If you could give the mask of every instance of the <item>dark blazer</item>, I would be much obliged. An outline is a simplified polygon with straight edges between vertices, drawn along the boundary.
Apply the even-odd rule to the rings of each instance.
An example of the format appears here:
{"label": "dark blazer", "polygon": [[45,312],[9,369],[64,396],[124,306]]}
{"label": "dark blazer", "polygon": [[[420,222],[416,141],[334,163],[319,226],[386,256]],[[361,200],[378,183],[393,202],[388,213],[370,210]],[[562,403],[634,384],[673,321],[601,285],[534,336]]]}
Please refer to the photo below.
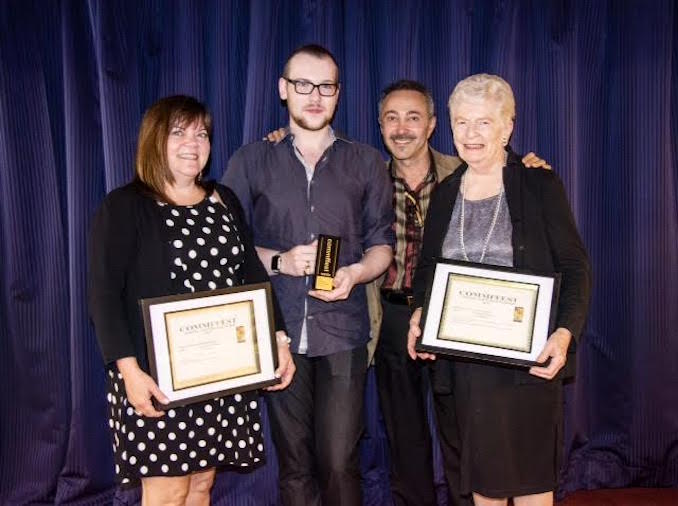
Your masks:
{"label": "dark blazer", "polygon": [[[545,272],[558,272],[562,275],[556,327],[568,328],[574,337],[569,352],[574,353],[578,339],[584,326],[588,310],[591,286],[591,270],[587,254],[576,227],[561,180],[553,171],[526,169],[517,155],[509,150],[507,165],[503,171],[504,187],[510,213],[512,227],[513,267]],[[435,267],[435,258],[441,256],[442,244],[446,235],[463,175],[468,168],[466,163],[440,183],[432,195],[426,220],[421,255],[413,283],[415,299],[418,307],[423,306],[427,288]],[[574,370],[574,356],[569,356],[564,375],[569,376]]]}
{"label": "dark blazer", "polygon": [[[171,262],[169,242],[160,212],[160,207],[139,182],[133,182],[109,193],[95,215],[90,231],[88,249],[89,266],[88,293],[89,309],[104,360],[107,364],[124,357],[135,356],[143,369],[148,369],[143,323],[138,301],[143,298],[169,295],[173,293],[169,272]],[[245,252],[245,262],[243,268],[245,284],[269,281],[268,276],[258,257],[238,199],[231,190],[221,185],[208,185],[208,194],[215,188],[225,205],[233,214]],[[273,296],[276,330],[284,330],[283,322],[274,293]]]}

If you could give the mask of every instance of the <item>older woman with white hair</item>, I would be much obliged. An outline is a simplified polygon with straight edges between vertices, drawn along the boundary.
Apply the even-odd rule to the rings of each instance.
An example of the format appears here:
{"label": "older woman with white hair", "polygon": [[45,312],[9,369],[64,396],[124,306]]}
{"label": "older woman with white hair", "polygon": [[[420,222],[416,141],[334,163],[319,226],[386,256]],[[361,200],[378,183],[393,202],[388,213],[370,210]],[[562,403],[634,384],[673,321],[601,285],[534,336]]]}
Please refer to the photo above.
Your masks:
{"label": "older woman with white hair", "polygon": [[[414,282],[416,308],[410,322],[407,351],[416,359],[414,345],[421,332],[419,325],[428,280],[433,272],[436,257],[549,272],[560,272],[562,276],[555,331],[550,335],[538,359],[540,363],[550,359],[546,366],[527,369],[459,359],[437,360],[435,382],[448,381],[452,393],[436,393],[438,421],[446,462],[461,462],[461,494],[472,495],[475,505],[505,505],[512,496],[515,505],[551,505],[558,476],[562,443],[562,380],[573,372],[575,342],[582,330],[588,309],[591,279],[588,257],[579,235],[560,179],[553,171],[527,170],[508,145],[515,119],[515,101],[510,86],[498,76],[479,74],[462,80],[448,99],[455,146],[464,164],[440,184],[432,197],[425,225],[421,256]],[[436,358],[429,354],[419,354],[419,358]]]}

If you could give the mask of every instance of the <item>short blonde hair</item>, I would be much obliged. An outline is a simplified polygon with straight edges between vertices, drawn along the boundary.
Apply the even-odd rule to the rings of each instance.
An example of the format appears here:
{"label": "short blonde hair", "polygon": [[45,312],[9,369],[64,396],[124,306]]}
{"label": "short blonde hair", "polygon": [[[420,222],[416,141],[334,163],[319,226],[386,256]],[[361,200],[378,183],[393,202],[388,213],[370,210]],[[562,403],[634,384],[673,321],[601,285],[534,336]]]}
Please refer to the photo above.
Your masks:
{"label": "short blonde hair", "polygon": [[457,84],[449,98],[448,105],[450,115],[453,116],[455,107],[461,102],[469,99],[491,101],[497,104],[500,114],[503,118],[511,121],[515,120],[515,99],[511,87],[505,80],[498,76],[487,74],[475,74],[464,79]]}

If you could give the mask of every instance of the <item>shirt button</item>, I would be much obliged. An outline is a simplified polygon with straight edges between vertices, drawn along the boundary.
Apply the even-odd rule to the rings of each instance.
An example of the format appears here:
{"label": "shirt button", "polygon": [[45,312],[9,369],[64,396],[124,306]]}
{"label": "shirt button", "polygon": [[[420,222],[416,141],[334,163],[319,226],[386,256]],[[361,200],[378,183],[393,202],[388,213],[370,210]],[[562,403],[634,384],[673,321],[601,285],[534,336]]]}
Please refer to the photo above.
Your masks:
{"label": "shirt button", "polygon": [[310,315],[306,318],[309,320],[315,319],[314,318],[314,316],[312,315]]}
{"label": "shirt button", "polygon": [[310,210],[312,212],[314,212],[314,205],[311,205]]}

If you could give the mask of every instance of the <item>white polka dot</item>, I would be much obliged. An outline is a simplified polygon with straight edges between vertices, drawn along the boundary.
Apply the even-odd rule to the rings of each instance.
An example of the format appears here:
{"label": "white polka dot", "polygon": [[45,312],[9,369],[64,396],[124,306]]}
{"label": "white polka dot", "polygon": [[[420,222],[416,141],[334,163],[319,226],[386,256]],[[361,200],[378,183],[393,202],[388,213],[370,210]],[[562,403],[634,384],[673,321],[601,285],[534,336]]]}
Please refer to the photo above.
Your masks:
{"label": "white polka dot", "polygon": [[121,429],[119,430],[121,430],[123,434],[127,432],[126,427],[125,425],[122,425]]}
{"label": "white polka dot", "polygon": [[109,419],[109,427],[112,429],[114,426],[114,421],[113,419]]}
{"label": "white polka dot", "polygon": [[227,440],[225,444],[226,447],[230,449],[231,447],[232,449],[233,443],[229,440]]}
{"label": "white polka dot", "polygon": [[183,451],[187,449],[187,444],[185,443],[181,443],[179,446],[180,450],[182,450]]}
{"label": "white polka dot", "polygon": [[143,452],[144,451],[146,447],[145,443],[141,442],[137,445],[138,450]]}
{"label": "white polka dot", "polygon": [[225,419],[221,421],[222,428],[223,427],[227,427],[228,425],[228,421]]}
{"label": "white polka dot", "polygon": [[193,291],[194,289],[194,288],[188,279],[184,281],[184,286],[185,286]]}
{"label": "white polka dot", "polygon": [[202,246],[206,243],[205,242],[204,238],[200,237],[196,240],[196,241],[198,245]]}
{"label": "white polka dot", "polygon": [[193,410],[192,408],[188,410],[188,415],[189,417],[193,417]]}
{"label": "white polka dot", "polygon": [[258,431],[260,430],[260,424],[255,422],[252,427],[253,427],[253,430]]}
{"label": "white polka dot", "polygon": [[176,279],[176,274],[174,272],[170,272],[170,278],[172,279]]}
{"label": "white polka dot", "polygon": [[230,414],[234,414],[235,412],[235,408],[233,406],[229,406],[228,409],[228,411]]}
{"label": "white polka dot", "polygon": [[180,423],[179,421],[178,427],[179,429],[184,430],[186,427],[186,423],[182,421]]}
{"label": "white polka dot", "polygon": [[148,439],[151,440],[155,439],[155,433],[151,431],[149,431],[147,435]]}
{"label": "white polka dot", "polygon": [[189,468],[188,464],[187,463],[183,463],[181,466],[182,471],[187,472]]}
{"label": "white polka dot", "polygon": [[[157,427],[160,429],[164,429],[166,424],[165,423],[163,420],[161,420],[157,422]],[[173,410],[169,410],[172,411],[173,413]],[[174,415],[170,416],[173,417],[173,416]]]}
{"label": "white polka dot", "polygon": [[192,451],[189,453],[189,457],[191,458],[195,458],[197,455],[196,451]]}
{"label": "white polka dot", "polygon": [[202,448],[204,448],[206,445],[206,441],[204,440],[199,440],[198,445]]}
{"label": "white polka dot", "polygon": [[172,441],[176,439],[176,434],[174,432],[170,432],[168,435],[168,439]]}
{"label": "white polka dot", "polygon": [[200,262],[200,266],[203,268],[207,268],[208,267],[208,263],[207,260],[203,260]]}
{"label": "white polka dot", "polygon": [[216,432],[214,428],[212,427],[210,427],[207,432],[209,434],[207,435],[213,436],[215,433]]}
{"label": "white polka dot", "polygon": [[135,433],[130,431],[128,435],[128,439],[131,441],[133,441],[135,437]]}
{"label": "white polka dot", "polygon": [[191,431],[188,432],[188,436],[190,439],[194,438],[195,434],[195,432],[191,430]]}
{"label": "white polka dot", "polygon": [[190,209],[190,213],[195,216],[197,216],[199,214],[197,210],[193,209]]}
{"label": "white polka dot", "polygon": [[207,461],[203,459],[199,463],[201,467],[205,467],[207,465]]}
{"label": "white polka dot", "polygon": [[210,206],[207,207],[207,208],[210,213],[214,213],[215,211],[214,207]]}
{"label": "white polka dot", "polygon": [[174,260],[174,264],[178,266],[182,266],[182,261],[180,257],[176,257]]}
{"label": "white polka dot", "polygon": [[173,246],[176,248],[181,248],[183,246],[183,242],[182,241],[177,239],[173,241]]}
{"label": "white polka dot", "polygon": [[147,466],[141,466],[139,470],[140,470],[140,473],[145,475],[146,474],[148,473],[148,469]]}
{"label": "white polka dot", "polygon": [[210,224],[214,224],[215,223],[213,218],[209,216],[207,217],[206,217],[205,221]]}
{"label": "white polka dot", "polygon": [[216,450],[215,448],[211,448],[209,452],[209,454],[213,456],[214,455],[216,454]]}
{"label": "white polka dot", "polygon": [[225,265],[227,263],[227,259],[225,258],[221,258],[220,260],[220,264],[223,265]]}
{"label": "white polka dot", "polygon": [[176,454],[172,453],[169,457],[171,461],[176,462],[178,458]]}
{"label": "white polka dot", "polygon": [[227,240],[224,236],[220,236],[219,235],[218,240],[221,244],[225,244],[227,241]]}
{"label": "white polka dot", "polygon": [[190,225],[194,225],[195,223],[195,221],[191,218],[187,218],[186,221],[186,223]]}
{"label": "white polka dot", "polygon": [[195,250],[189,250],[188,255],[191,259],[192,259],[196,258],[197,254]]}
{"label": "white polka dot", "polygon": [[126,411],[126,412],[128,416],[132,416],[134,413],[134,409],[132,407],[128,407]]}
{"label": "white polka dot", "polygon": [[172,215],[176,217],[177,217],[181,214],[175,209],[172,209],[171,212]]}
{"label": "white polka dot", "polygon": [[209,404],[208,404],[204,406],[204,411],[208,413],[212,412],[213,409],[211,405]]}
{"label": "white polka dot", "polygon": [[181,231],[183,235],[188,236],[190,233],[188,229],[183,227]]}
{"label": "white polka dot", "polygon": [[244,419],[242,417],[238,417],[237,420],[237,424],[239,425],[243,425],[244,423]]}
{"label": "white polka dot", "polygon": [[195,421],[196,425],[201,426],[204,424],[204,420],[202,418],[198,417]]}
{"label": "white polka dot", "polygon": [[227,223],[231,221],[229,219],[226,215],[222,215],[222,217]]}
{"label": "white polka dot", "polygon": [[234,246],[231,251],[235,255],[239,253],[239,249],[238,246]]}
{"label": "white polka dot", "polygon": [[202,227],[202,229],[200,229],[204,232],[202,233],[209,234],[211,233],[211,229],[207,227]]}
{"label": "white polka dot", "polygon": [[119,465],[116,464],[115,467],[115,472],[116,474],[120,474],[120,469]]}
{"label": "white polka dot", "polygon": [[149,456],[149,460],[153,462],[156,462],[157,460],[157,455],[153,453],[152,452]]}
{"label": "white polka dot", "polygon": [[164,443],[159,443],[158,446],[159,450],[164,451],[167,449],[167,445]]}
{"label": "white polka dot", "polygon": [[161,467],[161,471],[164,473],[167,473],[169,470],[169,466],[165,464],[164,463]]}
{"label": "white polka dot", "polygon": [[237,436],[237,429],[234,428],[232,431],[232,434],[234,437]]}
{"label": "white polka dot", "polygon": [[137,462],[137,460],[135,456],[130,456],[129,461],[130,464],[133,465]]}
{"label": "white polka dot", "polygon": [[201,274],[196,272],[197,273],[193,273],[192,277],[196,280],[200,280],[202,279],[202,275]]}
{"label": "white polka dot", "polygon": [[227,278],[226,280],[226,284],[229,286],[233,286],[233,282],[231,278]]}
{"label": "white polka dot", "polygon": [[216,289],[217,286],[215,282],[211,281],[208,282],[208,287],[213,290]]}
{"label": "white polka dot", "polygon": [[212,272],[214,276],[214,277],[219,278],[221,276],[221,272],[217,269],[214,269]]}
{"label": "white polka dot", "polygon": [[224,458],[224,454],[219,454],[218,456],[218,460],[221,461],[223,461],[225,457]]}
{"label": "white polka dot", "polygon": [[250,400],[249,407],[252,409],[256,409],[257,407],[257,402],[253,400],[251,402]]}
{"label": "white polka dot", "polygon": [[219,252],[218,249],[213,247],[213,248],[210,249],[210,253],[212,256],[216,256],[218,253]]}
{"label": "white polka dot", "polygon": [[174,224],[173,220],[169,219],[166,219],[166,224],[171,227],[175,225]]}
{"label": "white polka dot", "polygon": [[230,232],[231,229],[230,228],[228,225],[222,225],[222,229],[227,232]]}
{"label": "white polka dot", "polygon": [[140,419],[139,418],[136,422],[136,425],[139,427],[143,427],[145,423],[144,424],[144,420]]}
{"label": "white polka dot", "polygon": [[186,264],[182,264],[182,266],[181,266],[184,272],[185,271],[187,270],[187,266]]}
{"label": "white polka dot", "polygon": [[223,437],[220,433],[217,437],[217,441],[220,442],[222,441]]}

